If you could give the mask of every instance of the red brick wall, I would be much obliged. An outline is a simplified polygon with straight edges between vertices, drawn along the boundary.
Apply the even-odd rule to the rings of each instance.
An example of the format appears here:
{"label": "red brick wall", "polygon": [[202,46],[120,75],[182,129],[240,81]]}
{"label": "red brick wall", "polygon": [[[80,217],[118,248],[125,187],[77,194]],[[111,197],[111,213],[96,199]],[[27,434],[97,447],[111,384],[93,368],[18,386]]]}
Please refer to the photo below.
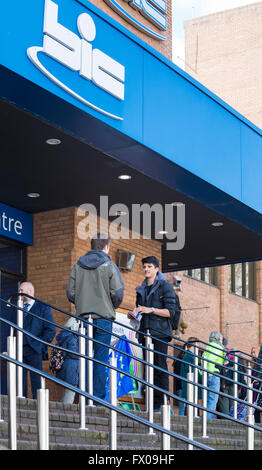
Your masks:
{"label": "red brick wall", "polygon": [[262,122],[261,89],[262,70],[261,49],[262,31],[261,27],[262,1],[253,4],[193,19],[185,22],[185,55],[186,71],[255,124],[261,128]]}
{"label": "red brick wall", "polygon": [[[229,292],[229,266],[219,267],[219,286],[215,287],[198,280],[193,279],[178,272],[177,274],[182,278],[182,292],[178,292],[182,308],[186,309],[195,308],[200,308],[195,310],[185,310],[182,315],[184,322],[189,326],[181,337],[184,341],[190,336],[196,336],[202,340],[208,342],[210,331],[220,331],[228,339],[229,347],[235,347],[249,354],[252,346],[258,347],[261,343],[259,336],[261,328],[261,304],[262,280],[261,271],[262,263],[259,261],[257,272],[257,301],[250,300]],[[241,323],[243,322],[253,322],[251,323]]]}

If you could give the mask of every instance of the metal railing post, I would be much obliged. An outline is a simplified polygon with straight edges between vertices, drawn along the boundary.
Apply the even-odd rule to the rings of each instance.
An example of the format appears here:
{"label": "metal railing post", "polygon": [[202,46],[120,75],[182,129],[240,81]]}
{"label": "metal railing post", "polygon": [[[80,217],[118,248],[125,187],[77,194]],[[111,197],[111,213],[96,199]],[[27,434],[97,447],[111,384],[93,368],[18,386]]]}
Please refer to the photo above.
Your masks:
{"label": "metal railing post", "polygon": [[[22,363],[23,361],[23,332],[18,330],[17,331],[17,360]],[[17,366],[17,396],[19,397],[23,397],[23,369],[21,366]],[[19,308],[23,308],[23,301],[21,296],[18,296],[17,305],[17,326],[23,329],[23,318],[24,312]]]}
{"label": "metal railing post", "polygon": [[[203,410],[202,411],[202,437],[204,438],[208,438],[207,431],[207,409],[206,411],[207,405],[207,390],[203,388],[202,391],[202,404],[205,409]],[[204,387],[207,387],[207,374],[208,376],[207,367],[207,362],[205,358],[203,356],[203,368],[202,383]]]}
{"label": "metal railing post", "polygon": [[[8,360],[7,369],[7,373],[8,381],[7,379],[8,389],[8,397],[9,419],[8,423],[9,437],[9,450],[17,450],[17,444],[16,421],[16,365]],[[9,336],[7,339],[7,353],[11,358],[16,359],[16,338],[13,336]]]}
{"label": "metal railing post", "polygon": [[[248,426],[247,429],[247,450],[254,450],[254,430],[253,428]],[[248,424],[253,426],[254,424],[254,418],[253,409],[251,406],[247,406],[247,420]],[[248,388],[247,393],[247,401],[248,405],[253,403],[253,390]],[[248,364],[248,371],[247,386],[250,387],[252,386],[252,379],[251,375],[250,362]]]}
{"label": "metal railing post", "polygon": [[[170,405],[169,405],[165,403],[165,404],[161,406],[161,426],[169,431],[170,431],[171,427],[171,420]],[[167,433],[162,433],[161,446],[161,450],[170,450],[170,435],[166,434]]]}
{"label": "metal railing post", "polygon": [[[149,388],[147,385],[145,388],[145,400],[146,410],[148,413],[149,409]],[[152,344],[152,340],[149,333],[149,330],[147,330],[147,335],[149,335],[145,337],[145,347],[148,348],[149,348],[150,344]],[[149,382],[149,367],[146,363],[145,368],[145,379],[148,384]],[[149,363],[149,355],[150,351],[147,350],[149,349],[146,349],[145,354],[145,358],[147,363]]]}
{"label": "metal railing post", "polygon": [[[93,320],[91,315],[89,315],[88,320],[88,337],[89,337],[87,346],[88,352],[88,356],[93,359],[93,341],[89,338],[93,338]],[[93,396],[93,362],[90,358],[90,360],[88,360],[88,393]],[[89,406],[93,406],[93,400],[89,398],[88,403]]]}
{"label": "metal railing post", "polygon": [[[79,389],[85,392],[86,390],[86,386],[85,382],[86,376],[86,362],[85,357],[79,357]],[[87,429],[86,426],[86,417],[85,412],[86,410],[85,405],[86,397],[81,394],[79,397],[80,422],[80,429]],[[83,320],[80,324],[79,332],[81,336],[79,336],[79,353],[83,356],[85,356],[85,329],[83,324]]]}
{"label": "metal railing post", "polygon": [[[196,385],[194,385],[194,402],[197,406],[198,402],[198,362],[198,354],[199,350],[197,346],[194,346],[194,366],[195,364],[194,373],[194,383],[195,381]],[[194,409],[194,416],[197,417],[198,417],[198,409],[196,406]]]}
{"label": "metal railing post", "polygon": [[[110,450],[117,450],[117,413],[116,411],[111,409],[110,412],[110,427],[109,440]],[[113,406],[117,406],[117,371],[113,369],[110,368],[110,402]],[[117,368],[117,359],[114,354],[114,351],[112,351],[112,356],[110,360],[110,365],[116,368]]]}
{"label": "metal railing post", "polygon": [[[187,406],[187,424],[188,438],[193,441],[193,428],[194,410],[194,406],[188,403]],[[194,385],[188,382],[187,385],[187,400],[192,403],[193,403],[194,393]],[[194,375],[191,371],[191,367],[189,367],[189,372],[187,375],[187,379],[193,382],[194,376]],[[193,450],[193,446],[192,444],[188,444],[188,450]]]}
{"label": "metal railing post", "polygon": [[[37,425],[38,431],[38,450],[49,450],[49,389],[42,388],[37,390],[37,417],[38,427]],[[44,387],[44,383],[42,380],[42,384]]]}
{"label": "metal railing post", "polygon": [[237,403],[236,398],[238,398],[238,386],[236,382],[237,382],[238,376],[238,359],[235,353],[234,355],[234,370],[233,374],[234,386],[233,384],[234,396],[233,412],[233,416],[236,420],[237,418],[237,407],[238,401]]}
{"label": "metal railing post", "polygon": [[[152,342],[149,345],[150,352],[149,350],[148,353],[148,361],[150,365],[149,367],[148,374],[148,383],[154,385],[154,367],[153,369],[154,361],[154,346]],[[148,393],[148,421],[151,423],[155,422],[154,421],[154,388],[149,386]],[[151,435],[155,434],[154,428],[150,427],[149,428],[148,434],[152,434]]]}

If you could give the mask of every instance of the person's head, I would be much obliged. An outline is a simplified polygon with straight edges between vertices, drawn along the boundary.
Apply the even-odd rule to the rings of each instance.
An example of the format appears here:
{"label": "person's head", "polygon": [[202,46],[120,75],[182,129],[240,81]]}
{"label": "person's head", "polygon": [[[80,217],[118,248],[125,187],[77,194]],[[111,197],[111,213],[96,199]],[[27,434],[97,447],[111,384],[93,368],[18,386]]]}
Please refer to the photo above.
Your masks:
{"label": "person's head", "polygon": [[25,302],[32,300],[34,300],[30,298],[25,295],[27,294],[31,296],[34,297],[34,287],[32,283],[30,282],[22,282],[19,288],[19,293],[26,294],[22,296],[22,297]]}
{"label": "person's head", "polygon": [[223,339],[223,337],[221,333],[217,331],[214,331],[210,333],[209,337],[209,341],[213,341],[218,343],[222,343]]}
{"label": "person's head", "polygon": [[144,272],[145,277],[148,279],[154,279],[156,276],[159,270],[159,260],[154,256],[147,256],[141,260]]}
{"label": "person's head", "polygon": [[101,233],[98,233],[92,238],[91,243],[91,249],[94,250],[99,250],[109,253],[110,243],[111,240],[109,236],[105,234]]}
{"label": "person's head", "polygon": [[72,330],[72,331],[76,331],[76,333],[79,329],[79,327],[80,323],[79,320],[75,319],[74,317],[70,317],[65,324],[65,327]]}
{"label": "person's head", "polygon": [[196,345],[196,343],[200,340],[196,337],[189,337],[187,341],[186,347],[188,348],[186,349],[189,349],[194,346]]}
{"label": "person's head", "polygon": [[251,356],[256,357],[258,357],[259,349],[258,347],[252,347],[251,350]]}

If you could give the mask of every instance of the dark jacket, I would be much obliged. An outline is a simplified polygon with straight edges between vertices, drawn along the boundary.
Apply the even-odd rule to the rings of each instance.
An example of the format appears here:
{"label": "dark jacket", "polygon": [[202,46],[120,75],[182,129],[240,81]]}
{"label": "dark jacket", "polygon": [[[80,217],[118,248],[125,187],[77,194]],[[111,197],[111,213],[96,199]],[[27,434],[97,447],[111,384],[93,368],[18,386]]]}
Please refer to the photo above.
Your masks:
{"label": "dark jacket", "polygon": [[[182,360],[186,362],[181,362],[180,374],[182,379],[187,377],[188,372],[189,374],[189,366],[191,366],[191,369],[193,373],[194,371],[194,355],[191,351],[187,350],[184,355]],[[187,384],[189,383],[184,380],[181,380],[182,386],[182,390],[181,397],[186,399],[187,397]],[[202,383],[202,378],[200,373],[198,371],[198,383]],[[202,388],[198,387],[198,399],[201,399],[201,389]]]}
{"label": "dark jacket", "polygon": [[123,299],[124,289],[124,284],[119,270],[106,253],[100,250],[91,250],[81,257],[73,267],[71,271],[67,289],[67,296],[70,301],[75,304],[77,315],[92,313],[96,313],[110,319],[115,319],[115,309],[119,307]]}
{"label": "dark jacket", "polygon": [[[32,313],[42,318],[54,323],[54,319],[49,307],[41,302],[35,301],[28,314],[28,318],[25,324],[24,329],[31,333],[37,337],[47,342],[51,343],[55,336],[56,332],[56,327],[53,325],[45,321],[32,316],[30,313]],[[24,334],[23,337],[23,346],[28,345],[38,354],[42,354],[42,358],[47,361],[48,357],[47,351],[48,347],[40,342]]]}
{"label": "dark jacket", "polygon": [[58,334],[56,338],[58,346],[69,350],[73,352],[62,352],[65,359],[63,364],[61,370],[56,372],[56,376],[61,380],[65,381],[73,385],[78,385],[79,381],[79,356],[72,353],[74,352],[79,352],[79,342],[78,335],[72,332],[63,330]]}
{"label": "dark jacket", "polygon": [[[170,313],[170,318],[159,316],[153,313],[142,315],[139,331],[145,332],[149,329],[150,334],[153,336],[166,339],[166,341],[170,341],[172,337],[172,333],[171,316],[175,316],[176,300],[174,290],[172,285],[167,282],[164,275],[162,273],[158,272],[148,296],[146,290],[147,283],[145,278],[142,285],[136,288],[136,306],[141,305],[141,306],[154,307],[158,309],[168,309]],[[139,337],[139,341],[142,341],[142,337]]]}

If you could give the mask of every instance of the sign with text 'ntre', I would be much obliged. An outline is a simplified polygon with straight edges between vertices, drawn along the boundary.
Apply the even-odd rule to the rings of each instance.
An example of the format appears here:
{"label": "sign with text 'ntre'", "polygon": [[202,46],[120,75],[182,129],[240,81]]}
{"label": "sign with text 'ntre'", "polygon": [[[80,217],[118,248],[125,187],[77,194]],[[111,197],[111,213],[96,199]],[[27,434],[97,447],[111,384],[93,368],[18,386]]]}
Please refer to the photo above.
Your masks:
{"label": "sign with text 'ntre'", "polygon": [[18,241],[27,245],[33,245],[33,216],[30,214],[12,207],[6,205],[0,202],[0,236],[4,236],[4,237]]}

